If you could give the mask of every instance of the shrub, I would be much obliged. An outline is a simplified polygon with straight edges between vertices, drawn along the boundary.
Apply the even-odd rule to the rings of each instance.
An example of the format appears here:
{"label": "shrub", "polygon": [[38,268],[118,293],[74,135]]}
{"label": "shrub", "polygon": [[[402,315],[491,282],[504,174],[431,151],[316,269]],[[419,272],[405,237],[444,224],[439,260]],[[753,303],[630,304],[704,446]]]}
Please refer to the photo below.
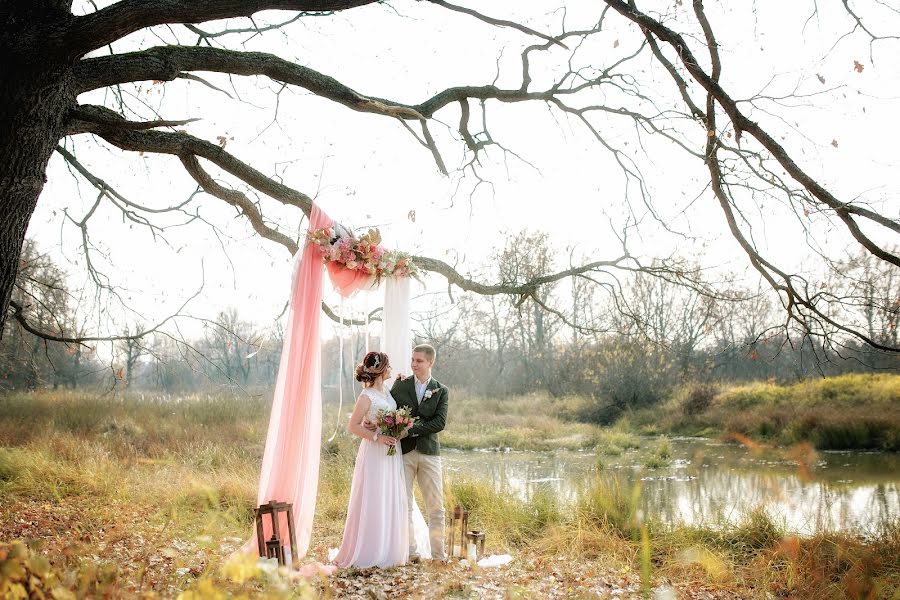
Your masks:
{"label": "shrub", "polygon": [[584,380],[592,382],[591,391],[592,401],[582,406],[581,418],[591,422],[611,425],[623,412],[656,405],[669,394],[672,387],[674,367],[670,358],[667,354],[645,343],[628,339],[615,339],[586,350],[582,363],[585,367]]}
{"label": "shrub", "polygon": [[687,417],[691,417],[697,415],[706,411],[712,403],[719,391],[716,385],[709,384],[694,384],[687,386],[680,404],[682,414]]}

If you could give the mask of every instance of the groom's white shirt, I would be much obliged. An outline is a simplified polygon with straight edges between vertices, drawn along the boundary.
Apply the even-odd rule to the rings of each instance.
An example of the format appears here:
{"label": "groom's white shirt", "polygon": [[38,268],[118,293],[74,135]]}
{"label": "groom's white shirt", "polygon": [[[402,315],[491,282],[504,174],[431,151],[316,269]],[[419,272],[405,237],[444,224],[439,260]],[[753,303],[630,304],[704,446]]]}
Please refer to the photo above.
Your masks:
{"label": "groom's white shirt", "polygon": [[417,401],[421,403],[423,399],[424,395],[426,389],[428,384],[432,378],[430,377],[424,382],[420,382],[414,375],[414,382]]}

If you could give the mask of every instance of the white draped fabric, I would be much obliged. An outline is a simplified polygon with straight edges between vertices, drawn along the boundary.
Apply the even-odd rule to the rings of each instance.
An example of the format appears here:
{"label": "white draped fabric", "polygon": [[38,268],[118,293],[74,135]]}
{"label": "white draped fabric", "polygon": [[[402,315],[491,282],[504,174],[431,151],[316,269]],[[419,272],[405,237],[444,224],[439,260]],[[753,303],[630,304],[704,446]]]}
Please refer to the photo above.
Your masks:
{"label": "white draped fabric", "polygon": [[[381,340],[381,351],[386,353],[390,360],[394,374],[400,373],[411,376],[412,339],[410,307],[411,299],[411,282],[409,277],[387,277],[385,286],[384,309]],[[413,499],[413,532],[421,558],[431,558],[429,534],[428,527],[420,510]]]}
{"label": "white draped fabric", "polygon": [[411,373],[410,368],[412,349],[410,306],[411,289],[409,277],[387,277],[386,281],[381,341],[381,351],[386,353],[389,357],[394,374],[401,373],[407,375]]}

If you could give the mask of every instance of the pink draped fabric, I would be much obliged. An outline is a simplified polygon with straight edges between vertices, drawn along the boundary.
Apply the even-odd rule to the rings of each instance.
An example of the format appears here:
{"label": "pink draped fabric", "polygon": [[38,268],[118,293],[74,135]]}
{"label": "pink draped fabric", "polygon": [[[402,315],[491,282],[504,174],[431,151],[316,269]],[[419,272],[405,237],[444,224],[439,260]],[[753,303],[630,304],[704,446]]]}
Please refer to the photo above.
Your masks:
{"label": "pink draped fabric", "polygon": [[342,297],[347,298],[357,291],[364,288],[370,287],[373,281],[373,276],[365,272],[356,270],[347,269],[340,263],[331,261],[325,264],[333,287]]}
{"label": "pink draped fabric", "polygon": [[[314,245],[306,243],[299,264],[295,263],[290,298],[290,307],[262,464],[257,502],[263,504],[273,500],[292,503],[298,547],[298,559],[306,555],[309,545],[316,500],[319,470],[321,438],[321,362],[319,329],[322,294],[322,258]],[[332,226],[333,220],[314,204],[310,217],[309,230]],[[249,552],[258,552],[256,531],[243,549]],[[287,538],[287,517],[283,512],[279,526],[283,538]],[[264,532],[267,540],[273,532],[267,517]]]}

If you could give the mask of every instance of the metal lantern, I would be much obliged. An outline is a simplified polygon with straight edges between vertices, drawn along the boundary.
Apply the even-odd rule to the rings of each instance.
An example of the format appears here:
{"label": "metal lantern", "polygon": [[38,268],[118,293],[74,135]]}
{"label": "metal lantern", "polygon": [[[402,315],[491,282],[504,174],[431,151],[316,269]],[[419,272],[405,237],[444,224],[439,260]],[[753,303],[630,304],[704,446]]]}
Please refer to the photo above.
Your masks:
{"label": "metal lantern", "polygon": [[[466,539],[467,557],[471,560],[480,560],[484,555],[485,534],[483,531],[473,530],[466,533]],[[469,555],[468,550],[470,546],[474,546],[474,552],[475,556],[474,559]]]}
{"label": "metal lantern", "polygon": [[[267,504],[260,505],[255,511],[257,536],[259,555],[265,558],[276,558],[280,566],[287,566],[285,553],[284,542],[281,536],[279,521],[279,513],[286,512],[287,516],[288,530],[292,562],[292,566],[296,566],[299,559],[296,540],[292,504],[272,500]],[[265,540],[264,536],[263,519],[264,515],[269,515],[272,523],[272,536],[269,540]]]}
{"label": "metal lantern", "polygon": [[[451,518],[449,532],[449,544],[448,553],[450,558],[464,558],[466,555],[463,545],[466,541],[466,534],[468,523],[468,510],[463,509],[460,505],[456,505],[451,513]],[[457,532],[459,538],[457,543]]]}

